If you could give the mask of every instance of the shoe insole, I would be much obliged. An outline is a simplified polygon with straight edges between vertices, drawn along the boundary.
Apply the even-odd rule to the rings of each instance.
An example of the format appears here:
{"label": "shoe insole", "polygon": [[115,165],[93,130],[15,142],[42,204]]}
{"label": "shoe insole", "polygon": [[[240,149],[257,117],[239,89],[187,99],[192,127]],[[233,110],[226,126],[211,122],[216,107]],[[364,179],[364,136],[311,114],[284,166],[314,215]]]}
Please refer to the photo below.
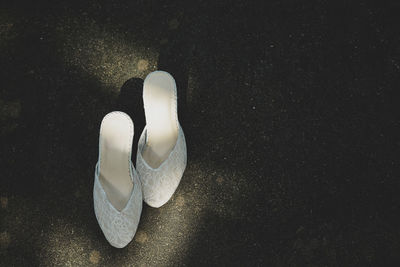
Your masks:
{"label": "shoe insole", "polygon": [[157,71],[148,75],[144,81],[143,98],[145,107],[145,111],[147,135],[147,141],[142,153],[144,159],[150,167],[155,168],[159,167],[168,157],[175,145],[178,135],[178,126],[176,110],[176,85],[174,80],[171,75],[166,72],[161,71]]}
{"label": "shoe insole", "polygon": [[100,163],[99,178],[102,186],[110,202],[117,210],[121,211],[125,207],[131,196],[133,185],[130,174],[132,141],[134,132],[133,124],[129,116],[121,112],[113,112],[106,115],[102,122],[100,132]]}

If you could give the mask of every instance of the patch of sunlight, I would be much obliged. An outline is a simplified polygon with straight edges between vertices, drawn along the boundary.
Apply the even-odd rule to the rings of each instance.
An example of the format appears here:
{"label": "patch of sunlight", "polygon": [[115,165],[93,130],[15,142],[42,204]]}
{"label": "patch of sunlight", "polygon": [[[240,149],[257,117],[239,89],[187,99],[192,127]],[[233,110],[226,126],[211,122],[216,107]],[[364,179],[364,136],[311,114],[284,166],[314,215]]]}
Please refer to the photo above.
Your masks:
{"label": "patch of sunlight", "polygon": [[5,48],[2,46],[6,46],[9,42],[11,40],[17,35],[15,29],[13,32],[13,27],[15,23],[15,19],[8,15],[10,14],[5,13],[5,11],[0,9],[0,48]]}
{"label": "patch of sunlight", "polygon": [[74,226],[62,220],[58,219],[55,223],[51,223],[45,233],[46,237],[44,242],[45,246],[43,246],[44,252],[40,259],[44,266],[51,264],[53,266],[86,266],[90,263],[98,263],[101,257],[99,253],[100,252],[89,250],[91,246],[90,241],[87,237],[87,233],[83,234],[79,229],[74,229]]}
{"label": "patch of sunlight", "polygon": [[118,91],[124,82],[133,77],[144,78],[150,72],[156,70],[157,66],[158,52],[154,49],[150,47],[145,47],[138,36],[137,41],[132,38],[128,40],[127,33],[117,28],[107,28],[88,18],[64,18],[56,27],[57,38],[61,41],[58,49],[66,66],[72,69],[76,68],[96,78],[106,87]]}
{"label": "patch of sunlight", "polygon": [[[213,206],[206,192],[207,188],[204,185],[195,183],[191,177],[197,177],[200,181],[204,180],[200,176],[207,176],[206,172],[202,171],[196,163],[192,163],[190,168],[186,169],[185,174],[181,183],[174,195],[165,205],[155,211],[155,210],[145,205],[145,209],[152,209],[144,213],[137,232],[133,241],[139,246],[132,246],[128,245],[129,254],[136,254],[138,257],[135,262],[140,266],[142,264],[146,265],[171,266],[177,265],[182,258],[191,253],[193,240],[198,236],[200,227],[204,223],[203,219],[209,208]],[[122,265],[133,263],[124,261],[118,263]]]}

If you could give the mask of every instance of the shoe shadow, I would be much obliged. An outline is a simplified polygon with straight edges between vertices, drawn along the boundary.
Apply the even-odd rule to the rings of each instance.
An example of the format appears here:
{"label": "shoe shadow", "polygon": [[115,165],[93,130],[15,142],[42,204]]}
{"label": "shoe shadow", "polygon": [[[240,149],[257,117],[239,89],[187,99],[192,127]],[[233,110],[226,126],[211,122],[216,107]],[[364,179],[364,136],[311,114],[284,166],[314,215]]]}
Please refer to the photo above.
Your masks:
{"label": "shoe shadow", "polygon": [[145,124],[145,117],[144,113],[142,96],[143,86],[143,79],[139,78],[131,78],[124,83],[121,88],[115,104],[115,110],[118,110],[124,112],[130,116],[134,124],[134,136],[132,148],[132,159],[134,163],[136,160],[137,145],[140,136],[144,128]]}
{"label": "shoe shadow", "polygon": [[[190,128],[188,117],[189,110],[187,105],[189,76],[187,67],[190,60],[190,43],[186,41],[180,40],[174,36],[178,33],[171,33],[168,38],[169,39],[173,40],[161,46],[158,59],[157,70],[162,70],[171,74],[174,78],[177,86],[178,102],[178,115],[180,123],[183,125],[185,132],[188,132]],[[134,162],[137,149],[137,144],[141,134],[146,124],[142,97],[144,80],[137,77],[132,77],[125,82],[120,89],[120,92],[115,103],[114,110],[118,110],[127,113],[131,118],[134,124],[135,131],[132,149],[132,157]]]}

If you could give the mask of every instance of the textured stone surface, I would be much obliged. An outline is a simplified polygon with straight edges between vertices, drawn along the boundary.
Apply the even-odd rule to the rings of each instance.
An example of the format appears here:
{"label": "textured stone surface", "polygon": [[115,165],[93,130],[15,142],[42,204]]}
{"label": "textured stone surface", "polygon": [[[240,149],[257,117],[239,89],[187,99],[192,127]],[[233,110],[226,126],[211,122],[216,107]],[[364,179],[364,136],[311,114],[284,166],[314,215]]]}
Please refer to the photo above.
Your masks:
{"label": "textured stone surface", "polygon": [[[50,0],[1,3],[0,14],[0,193],[2,206],[0,213],[0,266],[192,266],[196,265],[337,266],[400,266],[400,193],[400,173],[398,91],[400,68],[399,4],[373,4],[367,1],[259,1],[60,1],[57,7]],[[188,151],[188,164],[180,184],[171,200],[159,210],[144,205],[137,233],[142,233],[123,250],[110,247],[98,226],[93,210],[93,170],[98,154],[98,132],[102,116],[113,110],[124,110],[134,119],[136,144],[144,124],[140,80],[155,69],[167,70],[176,78],[179,96],[179,118],[185,133]]]}

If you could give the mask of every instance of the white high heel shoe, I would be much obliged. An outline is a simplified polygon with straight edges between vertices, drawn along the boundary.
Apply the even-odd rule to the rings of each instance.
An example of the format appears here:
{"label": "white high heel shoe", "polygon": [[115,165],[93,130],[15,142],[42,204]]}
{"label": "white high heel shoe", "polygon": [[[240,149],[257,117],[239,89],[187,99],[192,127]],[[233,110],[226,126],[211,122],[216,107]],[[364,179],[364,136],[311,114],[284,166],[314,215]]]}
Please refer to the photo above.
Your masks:
{"label": "white high heel shoe", "polygon": [[118,248],[125,247],[133,238],[137,229],[142,209],[142,193],[140,181],[131,161],[131,153],[134,130],[132,121],[128,115],[122,112],[111,112],[104,117],[100,127],[99,150],[99,159],[96,165],[94,187],[93,191],[94,207],[97,220],[106,238],[111,245]]}
{"label": "white high heel shoe", "polygon": [[177,91],[175,81],[169,73],[161,71],[156,71],[149,74],[144,81],[143,97],[146,121],[146,126],[141,135],[139,140],[136,165],[142,185],[144,200],[149,206],[155,207],[159,207],[165,204],[172,196],[179,184],[187,163],[187,152],[185,138],[183,131],[179,123],[177,115]]}

